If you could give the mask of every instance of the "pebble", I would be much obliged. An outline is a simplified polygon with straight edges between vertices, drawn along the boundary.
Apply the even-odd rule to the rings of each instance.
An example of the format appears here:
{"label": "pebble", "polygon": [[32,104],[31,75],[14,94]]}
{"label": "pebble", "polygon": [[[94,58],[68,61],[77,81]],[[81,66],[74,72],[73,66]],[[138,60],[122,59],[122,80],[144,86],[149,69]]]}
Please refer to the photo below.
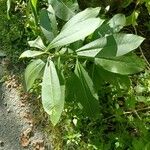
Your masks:
{"label": "pebble", "polygon": [[22,107],[25,107],[25,104],[23,103],[22,102],[20,106]]}
{"label": "pebble", "polygon": [[0,147],[3,147],[4,146],[4,142],[2,141],[0,141]]}
{"label": "pebble", "polygon": [[13,88],[17,88],[18,86],[19,85],[15,84],[14,83]]}
{"label": "pebble", "polygon": [[30,127],[32,127],[33,129],[33,124],[31,122]]}
{"label": "pebble", "polygon": [[7,111],[9,114],[11,112],[9,108],[8,107]]}
{"label": "pebble", "polygon": [[8,84],[7,87],[10,88],[11,88],[11,84]]}
{"label": "pebble", "polygon": [[5,101],[4,106],[7,106],[7,103]]}

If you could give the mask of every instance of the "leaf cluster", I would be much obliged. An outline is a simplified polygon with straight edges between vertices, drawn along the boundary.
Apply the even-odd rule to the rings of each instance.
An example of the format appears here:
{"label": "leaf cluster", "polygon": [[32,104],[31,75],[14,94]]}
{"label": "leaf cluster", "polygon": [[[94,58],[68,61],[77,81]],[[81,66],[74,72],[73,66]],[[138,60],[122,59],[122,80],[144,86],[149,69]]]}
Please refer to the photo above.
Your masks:
{"label": "leaf cluster", "polygon": [[[35,49],[31,50],[27,50],[21,54],[20,58],[33,58],[32,62],[30,63],[25,72],[26,85],[28,91],[32,88],[34,81],[39,78],[42,78],[42,102],[45,110],[50,116],[50,120],[55,126],[58,122],[64,107],[64,101],[69,99],[78,103],[81,109],[89,118],[98,118],[100,114],[100,105],[98,93],[103,83],[108,81],[113,83],[120,88],[124,86],[128,86],[130,82],[128,75],[134,74],[143,70],[145,66],[143,61],[132,52],[134,50],[143,42],[144,38],[132,34],[120,33],[120,31],[126,24],[126,17],[122,14],[117,14],[108,21],[100,18],[99,16],[100,12],[100,7],[92,8],[88,8],[78,13],[74,12],[74,8],[79,8],[76,1],[67,6],[63,1],[49,0],[47,4],[47,8],[37,11],[37,1],[31,0],[30,3],[31,8],[34,18],[35,28],[41,31],[37,38],[33,41],[29,41],[29,45]],[[58,18],[67,22],[62,25],[60,30]],[[62,9],[58,9],[58,5]]]}

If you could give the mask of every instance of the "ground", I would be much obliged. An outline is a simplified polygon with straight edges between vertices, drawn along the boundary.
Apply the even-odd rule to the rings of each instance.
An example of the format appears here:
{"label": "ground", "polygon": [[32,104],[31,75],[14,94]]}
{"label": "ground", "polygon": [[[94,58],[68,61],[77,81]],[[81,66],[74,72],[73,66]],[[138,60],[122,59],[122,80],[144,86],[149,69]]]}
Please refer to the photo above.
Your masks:
{"label": "ground", "polygon": [[[20,92],[21,86],[22,85],[18,84],[15,75],[10,75],[5,83],[0,83],[0,150],[22,150],[26,149],[31,150],[50,150],[52,146],[48,142],[47,143],[48,139],[42,130],[39,126],[40,125],[34,125],[36,124],[33,117],[32,116],[31,107],[30,109],[31,104],[27,102],[26,101],[28,96]],[[0,65],[0,78],[2,78],[3,74],[6,69],[4,66]]]}

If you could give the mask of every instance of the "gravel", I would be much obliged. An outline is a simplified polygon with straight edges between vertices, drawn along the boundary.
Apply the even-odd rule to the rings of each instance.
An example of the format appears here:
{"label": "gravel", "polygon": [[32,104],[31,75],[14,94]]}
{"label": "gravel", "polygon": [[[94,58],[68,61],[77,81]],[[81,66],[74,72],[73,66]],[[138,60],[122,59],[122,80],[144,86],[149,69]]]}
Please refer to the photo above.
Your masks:
{"label": "gravel", "polygon": [[[51,145],[48,141],[48,136],[43,133],[43,130],[30,124],[24,116],[25,114],[29,113],[33,114],[30,111],[30,105],[22,104],[21,102],[20,91],[12,86],[8,87],[6,83],[0,83],[0,150],[48,150],[52,150]],[[3,75],[3,68],[0,64],[0,81]],[[32,133],[29,137],[27,134],[25,137],[25,132],[29,130],[30,128]],[[28,146],[23,146],[23,145],[27,145]],[[44,145],[48,145],[47,147]],[[34,147],[32,146],[36,146],[36,148]]]}

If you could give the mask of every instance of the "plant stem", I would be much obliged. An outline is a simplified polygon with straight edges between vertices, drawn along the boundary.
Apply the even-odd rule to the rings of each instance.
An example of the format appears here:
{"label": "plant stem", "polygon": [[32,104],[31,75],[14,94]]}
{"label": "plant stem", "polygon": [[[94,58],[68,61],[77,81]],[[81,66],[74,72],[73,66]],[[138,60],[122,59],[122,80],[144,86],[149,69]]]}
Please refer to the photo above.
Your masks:
{"label": "plant stem", "polygon": [[91,57],[81,56],[79,56],[72,53],[70,54],[63,54],[57,53],[53,56],[56,58],[59,57],[69,59],[70,58],[75,59],[79,58],[80,59],[84,59],[93,61],[95,59]]}
{"label": "plant stem", "polygon": [[[139,51],[140,49],[141,54],[147,65],[147,67],[150,71],[150,64],[145,56],[141,47],[140,45],[139,47]],[[137,31],[135,26],[133,26],[136,36],[137,35]]]}
{"label": "plant stem", "polygon": [[[150,110],[150,107],[146,107],[144,108],[139,109],[126,112],[125,111],[122,115],[130,114],[135,113],[141,121],[141,118],[138,114],[137,112],[142,111]],[[112,118],[116,117],[116,115],[113,115],[108,117],[104,119],[102,120],[105,121]]]}

